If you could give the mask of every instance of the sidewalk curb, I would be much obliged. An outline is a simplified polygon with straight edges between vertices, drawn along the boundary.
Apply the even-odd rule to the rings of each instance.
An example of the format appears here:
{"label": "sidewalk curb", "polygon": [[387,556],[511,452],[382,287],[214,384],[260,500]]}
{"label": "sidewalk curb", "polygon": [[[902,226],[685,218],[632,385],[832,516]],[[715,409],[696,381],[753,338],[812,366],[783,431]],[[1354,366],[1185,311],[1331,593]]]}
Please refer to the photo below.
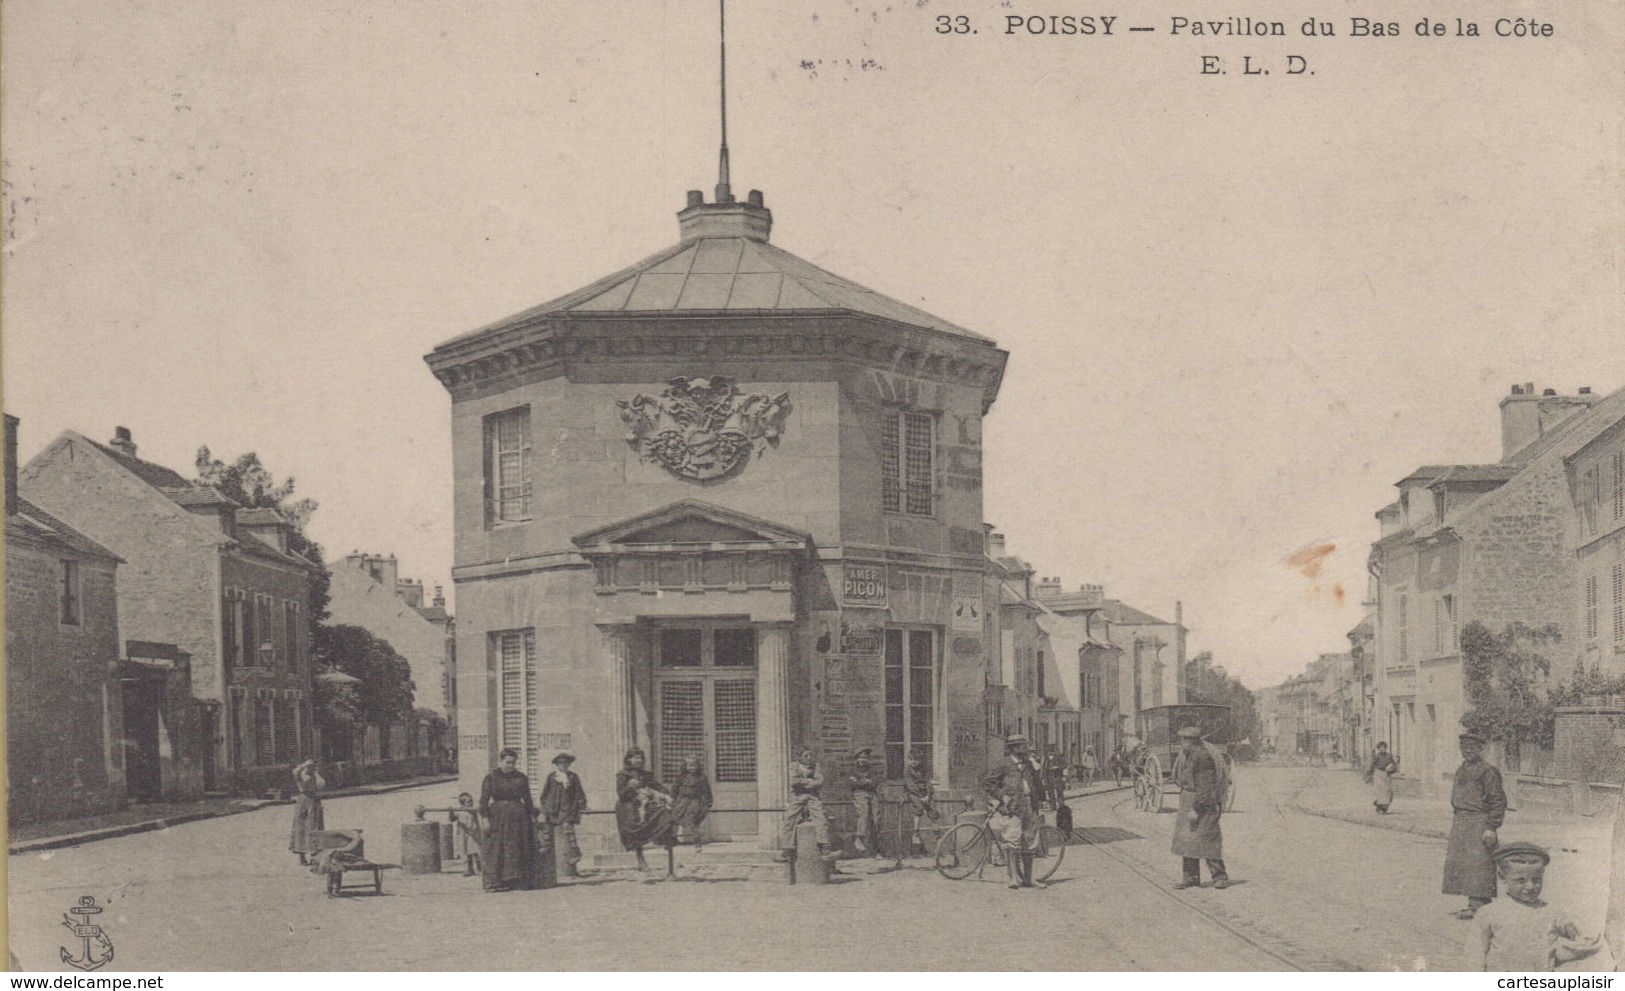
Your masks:
{"label": "sidewalk curb", "polygon": [[[178,825],[255,811],[272,806],[294,804],[292,799],[244,799],[235,808],[186,813],[83,832],[26,840],[8,846],[8,855],[12,855],[70,847],[92,842],[163,829]],[[323,795],[324,799],[379,794],[428,785],[441,784],[457,780],[457,775],[442,775],[426,779],[422,778],[337,789]]]}
{"label": "sidewalk curb", "polygon": [[1301,814],[1347,822],[1352,824],[1390,831],[1401,832],[1443,840],[1448,838],[1448,831],[1427,827],[1375,821],[1349,813],[1343,813],[1321,809],[1316,809],[1296,804],[1285,806]]}

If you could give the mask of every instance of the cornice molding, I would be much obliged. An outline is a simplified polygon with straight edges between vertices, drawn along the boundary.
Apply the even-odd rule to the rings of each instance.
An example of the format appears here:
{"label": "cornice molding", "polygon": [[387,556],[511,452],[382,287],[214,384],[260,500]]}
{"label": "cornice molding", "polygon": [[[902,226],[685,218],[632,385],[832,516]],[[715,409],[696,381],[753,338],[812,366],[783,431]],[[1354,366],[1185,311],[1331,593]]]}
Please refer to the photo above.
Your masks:
{"label": "cornice molding", "polygon": [[424,357],[427,364],[455,401],[477,395],[507,375],[533,380],[568,375],[574,368],[647,359],[765,360],[799,362],[845,362],[924,379],[984,390],[984,410],[991,406],[1000,385],[1009,353],[989,344],[957,338],[937,331],[861,315],[790,317],[780,314],[759,317],[730,313],[713,318],[672,318],[668,313],[635,318],[619,313],[613,319],[555,318],[442,347]]}

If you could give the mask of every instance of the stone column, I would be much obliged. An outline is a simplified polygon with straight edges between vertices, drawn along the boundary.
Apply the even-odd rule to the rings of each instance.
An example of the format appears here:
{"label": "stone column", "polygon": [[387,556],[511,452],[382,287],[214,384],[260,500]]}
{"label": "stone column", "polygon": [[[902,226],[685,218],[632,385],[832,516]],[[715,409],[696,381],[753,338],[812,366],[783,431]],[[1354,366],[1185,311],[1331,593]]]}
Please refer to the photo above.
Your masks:
{"label": "stone column", "polygon": [[[789,753],[788,697],[790,630],[787,624],[758,625],[758,666],[756,730],[758,808],[784,808],[789,797],[788,775]],[[758,829],[762,849],[779,849],[782,812],[758,812]]]}
{"label": "stone column", "polygon": [[636,744],[638,736],[633,718],[633,663],[635,655],[636,627],[631,625],[607,625],[599,627],[603,646],[607,688],[604,711],[605,725],[604,746],[611,761],[606,766],[619,770],[625,750]]}

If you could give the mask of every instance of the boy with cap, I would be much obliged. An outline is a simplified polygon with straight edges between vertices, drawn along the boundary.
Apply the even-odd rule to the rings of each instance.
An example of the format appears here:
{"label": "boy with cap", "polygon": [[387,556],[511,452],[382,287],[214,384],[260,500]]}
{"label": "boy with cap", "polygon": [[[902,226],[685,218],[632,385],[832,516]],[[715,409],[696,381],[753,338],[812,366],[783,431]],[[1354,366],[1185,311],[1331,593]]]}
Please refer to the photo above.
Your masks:
{"label": "boy with cap", "polygon": [[1571,915],[1540,899],[1545,869],[1551,859],[1547,851],[1531,842],[1515,842],[1498,848],[1492,855],[1499,877],[1505,884],[1507,897],[1477,910],[1465,947],[1465,969],[1471,971],[1522,972],[1549,972],[1560,964],[1590,956],[1600,949],[1599,938],[1582,938]]}
{"label": "boy with cap", "polygon": [[1504,820],[1507,802],[1499,770],[1481,758],[1485,739],[1468,731],[1460,735],[1458,741],[1463,761],[1454,774],[1451,802],[1454,811],[1452,827],[1448,841],[1442,888],[1444,894],[1466,895],[1468,906],[1454,914],[1458,919],[1469,920],[1496,897],[1496,870],[1491,855],[1497,845],[1497,832]]}
{"label": "boy with cap", "polygon": [[[853,772],[848,776],[855,813],[854,840],[856,852],[860,855],[867,853],[875,831],[879,780],[870,762],[872,751],[869,747],[856,751]],[[876,848],[875,856],[881,855]]]}
{"label": "boy with cap", "polygon": [[899,849],[897,855],[899,859],[916,848],[923,853],[926,847],[921,830],[921,819],[936,822],[941,814],[933,806],[934,787],[931,769],[926,762],[924,749],[916,747],[908,755],[904,769],[903,800],[899,810]]}
{"label": "boy with cap", "polygon": [[573,753],[561,752],[552,759],[554,770],[547,775],[540,797],[539,808],[542,830],[542,848],[547,852],[557,851],[557,840],[563,839],[564,864],[563,877],[579,877],[578,865],[581,859],[581,852],[575,831],[588,805],[581,778],[569,768],[575,759]]}

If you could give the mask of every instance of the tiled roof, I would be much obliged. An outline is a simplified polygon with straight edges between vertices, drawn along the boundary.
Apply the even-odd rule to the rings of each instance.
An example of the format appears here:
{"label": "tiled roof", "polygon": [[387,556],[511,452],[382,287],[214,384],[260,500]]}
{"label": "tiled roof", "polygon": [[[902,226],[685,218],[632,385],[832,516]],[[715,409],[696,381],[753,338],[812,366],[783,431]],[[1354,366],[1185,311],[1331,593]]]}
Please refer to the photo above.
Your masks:
{"label": "tiled roof", "polygon": [[57,541],[74,551],[88,555],[103,557],[122,562],[121,558],[103,546],[24,499],[18,498],[17,503],[17,513],[6,520],[8,531],[15,526],[23,533],[40,539]]}
{"label": "tiled roof", "polygon": [[1418,480],[1431,481],[1458,466],[1450,465],[1422,465],[1394,484],[1402,485],[1406,482]]}
{"label": "tiled roof", "polygon": [[236,519],[239,525],[287,525],[287,521],[275,508],[253,508],[239,509],[236,514]]}
{"label": "tiled roof", "polygon": [[189,485],[184,488],[166,488],[161,490],[164,494],[183,507],[215,505],[234,506],[240,505],[213,486],[201,485]]}
{"label": "tiled roof", "polygon": [[1118,600],[1107,600],[1105,605],[1104,614],[1110,622],[1121,625],[1175,625],[1165,620],[1153,616],[1128,605]]}
{"label": "tiled roof", "polygon": [[685,312],[787,312],[848,311],[930,329],[979,342],[992,343],[989,339],[820,268],[769,243],[745,237],[706,237],[683,242],[578,290],[513,315],[454,339],[449,344],[527,323],[554,314]]}
{"label": "tiled roof", "polygon": [[193,486],[192,482],[170,469],[126,454],[113,447],[90,441],[100,450],[146,483],[160,489],[189,489]]}
{"label": "tiled roof", "polygon": [[1519,469],[1513,466],[1503,465],[1460,465],[1452,467],[1433,481],[1431,485],[1436,486],[1453,483],[1504,482],[1513,477]]}

